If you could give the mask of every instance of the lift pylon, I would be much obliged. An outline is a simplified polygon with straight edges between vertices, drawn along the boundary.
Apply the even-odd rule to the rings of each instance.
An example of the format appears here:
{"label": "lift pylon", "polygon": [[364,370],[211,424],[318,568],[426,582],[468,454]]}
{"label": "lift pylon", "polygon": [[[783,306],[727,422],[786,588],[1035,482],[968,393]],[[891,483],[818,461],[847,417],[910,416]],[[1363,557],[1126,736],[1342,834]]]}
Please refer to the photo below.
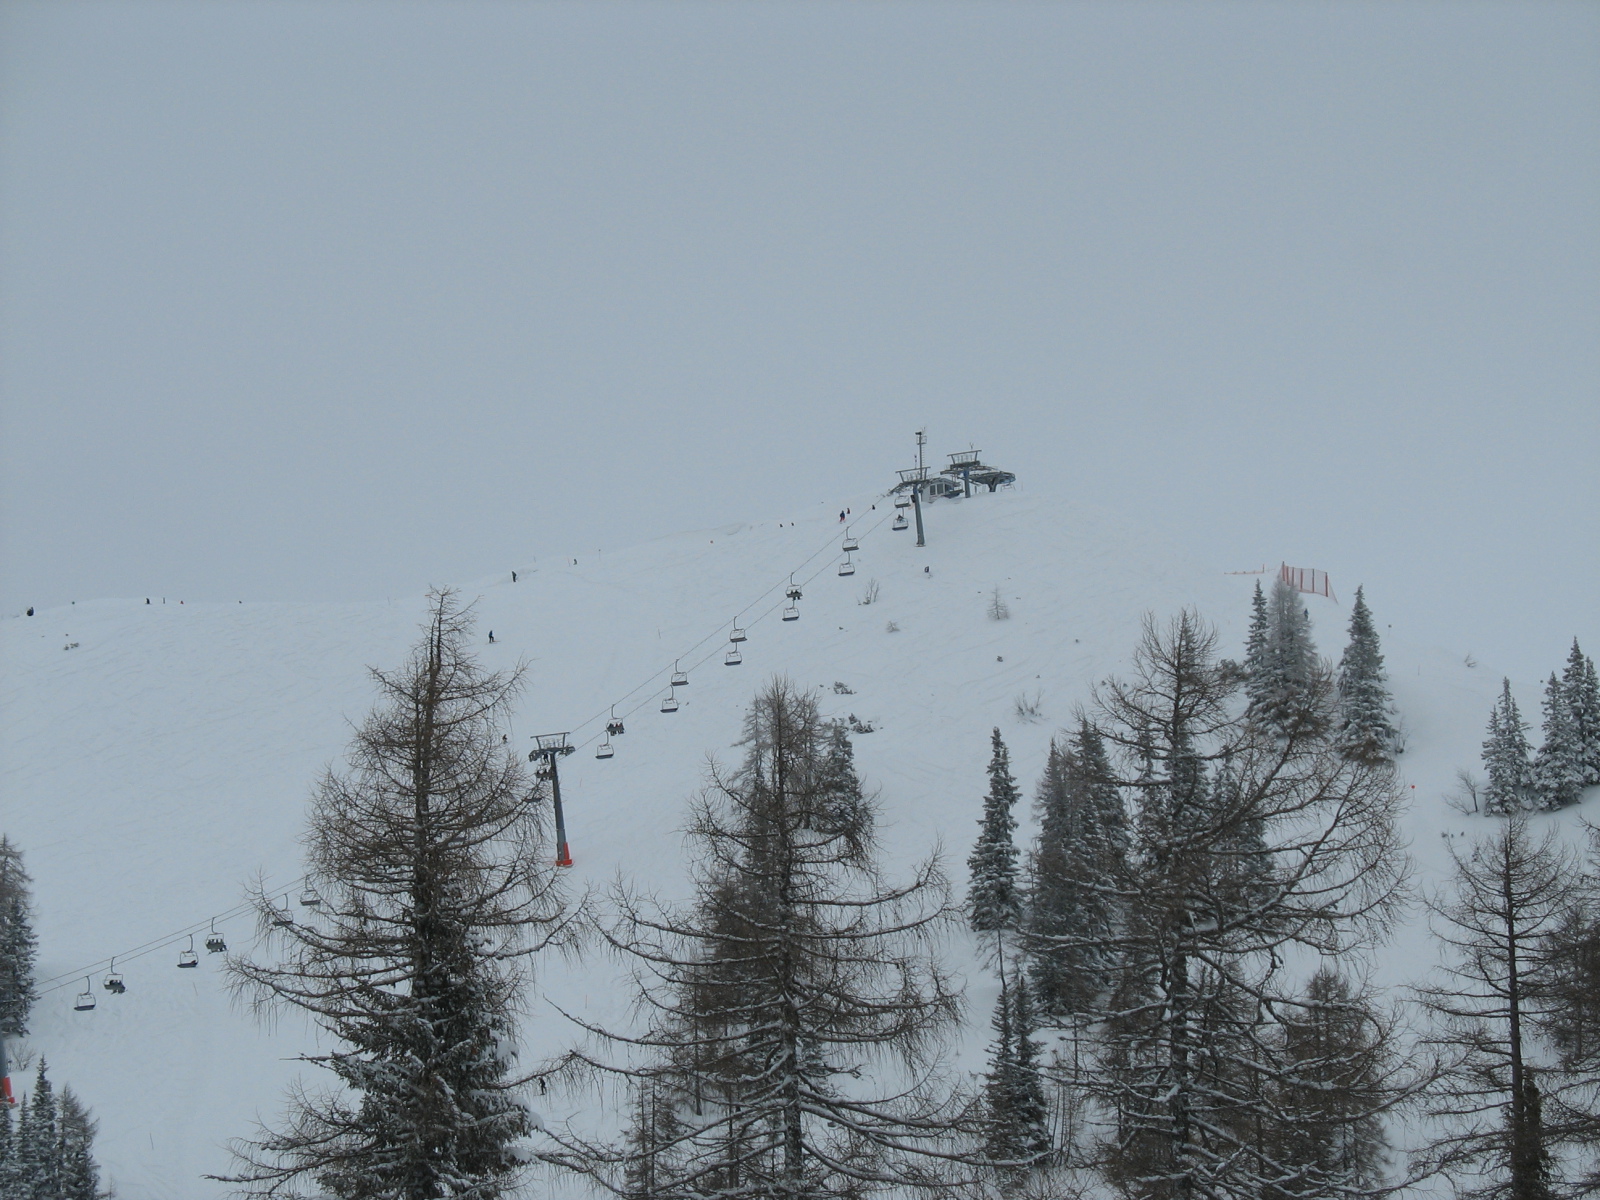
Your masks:
{"label": "lift pylon", "polygon": [[534,749],[528,753],[529,762],[541,760],[551,784],[557,841],[556,865],[565,868],[573,865],[566,834],[557,763],[559,759],[575,751],[576,747],[570,744],[569,735],[564,733],[536,735]]}

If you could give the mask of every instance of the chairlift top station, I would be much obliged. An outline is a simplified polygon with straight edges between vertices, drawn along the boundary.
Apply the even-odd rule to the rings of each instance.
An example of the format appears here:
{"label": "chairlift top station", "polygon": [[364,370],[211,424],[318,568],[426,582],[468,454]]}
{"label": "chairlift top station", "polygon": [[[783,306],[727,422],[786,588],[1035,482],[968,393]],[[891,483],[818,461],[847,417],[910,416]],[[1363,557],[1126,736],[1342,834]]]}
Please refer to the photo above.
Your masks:
{"label": "chairlift top station", "polygon": [[889,490],[890,496],[916,491],[930,499],[972,495],[974,485],[984,486],[991,493],[1014,484],[1017,478],[1014,473],[983,462],[980,450],[967,450],[946,455],[951,462],[934,475],[932,468],[923,465],[898,471],[898,480]]}

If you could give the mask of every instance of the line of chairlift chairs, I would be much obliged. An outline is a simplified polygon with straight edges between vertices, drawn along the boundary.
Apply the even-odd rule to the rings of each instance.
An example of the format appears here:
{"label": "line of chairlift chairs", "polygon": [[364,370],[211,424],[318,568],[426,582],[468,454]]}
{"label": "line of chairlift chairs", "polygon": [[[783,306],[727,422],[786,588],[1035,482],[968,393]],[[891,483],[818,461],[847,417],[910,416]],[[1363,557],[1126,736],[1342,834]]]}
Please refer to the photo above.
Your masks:
{"label": "line of chairlift chairs", "polygon": [[[602,760],[613,758],[615,751],[611,739],[626,733],[623,720],[617,717],[613,704],[603,740],[597,746],[595,757]],[[676,689],[688,686],[689,676],[675,660],[667,694],[662,700],[660,712],[675,713],[680,708]],[[736,618],[730,631],[729,642],[723,661],[725,666],[740,666],[743,661],[740,645],[748,640],[747,633]],[[781,618],[784,622],[798,621],[800,615],[798,603],[804,595],[791,574]],[[855,568],[851,555],[859,550],[859,539],[847,530],[841,547],[845,556],[836,569],[840,577],[854,576]],[[119,995],[127,991],[123,976],[116,972],[114,958],[102,985],[106,991]],[[271,925],[286,928],[294,923],[287,894],[280,909],[275,905]],[[74,1007],[79,1012],[96,1008],[96,998],[90,986],[89,978],[85,976],[85,990],[77,996]],[[198,968],[199,959],[190,935],[188,948],[180,952],[177,966],[181,969]],[[214,924],[204,944],[209,953],[223,953],[228,948]],[[313,888],[307,887],[300,895],[300,905],[314,909],[320,905],[320,898]],[[903,510],[896,516],[892,529],[903,530],[908,526]],[[895,505],[902,510],[911,504],[902,497]]]}
{"label": "line of chairlift chairs", "polygon": [[[114,995],[126,994],[127,986],[123,975],[117,971],[113,957],[102,981],[102,989]],[[284,895],[282,906],[272,905],[271,926],[282,928],[295,924],[289,896]],[[194,946],[194,934],[189,934],[187,947],[179,952],[176,966],[180,969],[194,969],[199,967],[199,955]],[[228,949],[225,940],[213,921],[202,945],[209,954],[225,953]],[[84,990],[75,997],[74,1011],[89,1011],[95,1009],[97,1002],[87,975]],[[316,909],[320,907],[321,897],[314,887],[308,885],[300,892],[299,901],[304,908]]]}
{"label": "line of chairlift chairs", "polygon": [[[661,702],[660,712],[670,714],[680,710],[677,688],[689,686],[689,674],[682,670],[680,661],[675,661],[669,680],[668,692]],[[740,645],[748,640],[747,630],[739,624],[740,618],[735,618],[729,634],[729,645],[723,656],[724,666],[742,666],[743,658]],[[613,705],[610,718],[605,728],[605,738],[597,745],[595,757],[602,760],[614,757],[615,749],[611,739],[625,733],[624,722],[617,717]],[[783,622],[799,621],[798,603],[804,595],[791,574],[785,595],[787,603],[780,614]],[[850,555],[859,550],[859,539],[847,530],[842,546],[845,557],[838,566],[837,574],[842,577],[853,576],[856,568]],[[905,528],[904,515],[897,518],[896,529]]]}

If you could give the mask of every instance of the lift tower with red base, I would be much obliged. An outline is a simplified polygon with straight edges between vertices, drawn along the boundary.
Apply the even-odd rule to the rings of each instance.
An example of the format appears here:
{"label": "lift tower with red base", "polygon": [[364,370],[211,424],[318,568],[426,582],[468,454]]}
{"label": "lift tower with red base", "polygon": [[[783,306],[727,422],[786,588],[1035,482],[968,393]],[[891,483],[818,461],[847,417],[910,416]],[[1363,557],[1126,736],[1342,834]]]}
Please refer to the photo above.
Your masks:
{"label": "lift tower with red base", "polygon": [[9,1073],[9,1060],[5,1040],[0,1037],[0,1104],[8,1107],[15,1106],[17,1102],[14,1096]]}
{"label": "lift tower with red base", "polygon": [[536,746],[528,755],[529,762],[540,761],[537,773],[541,779],[548,779],[551,784],[556,831],[557,848],[556,865],[560,867],[569,867],[573,865],[566,834],[557,763],[559,759],[574,752],[577,748],[569,743],[569,734],[562,733],[535,736]]}

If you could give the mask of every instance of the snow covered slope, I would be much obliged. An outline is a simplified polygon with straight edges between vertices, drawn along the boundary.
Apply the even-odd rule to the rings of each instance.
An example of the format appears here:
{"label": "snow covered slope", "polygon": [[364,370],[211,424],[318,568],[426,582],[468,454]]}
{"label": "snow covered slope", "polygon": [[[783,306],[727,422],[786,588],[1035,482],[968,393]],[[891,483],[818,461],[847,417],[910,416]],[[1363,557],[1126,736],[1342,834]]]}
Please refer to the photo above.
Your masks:
{"label": "snow covered slope", "polygon": [[[625,872],[672,896],[682,886],[677,828],[709,754],[729,757],[750,692],[774,672],[821,690],[826,710],[872,724],[855,742],[864,778],[881,792],[889,855],[905,863],[942,840],[957,879],[976,824],[992,725],[1003,728],[1023,786],[1032,791],[1049,739],[1095,680],[1122,668],[1143,614],[1194,605],[1221,627],[1225,653],[1238,654],[1252,578],[1232,577],[1106,515],[1016,491],[930,505],[926,549],[888,526],[894,510],[875,496],[849,500],[860,545],[854,577],[840,578],[837,511],[685,534],[625,550],[527,564],[461,588],[478,602],[483,661],[497,668],[528,660],[528,686],[511,739],[565,729],[587,744],[615,703],[628,724],[611,761],[595,761],[592,743],[562,764],[576,888]],[[100,1155],[123,1200],[188,1200],[226,1192],[200,1176],[229,1167],[224,1142],[272,1114],[313,1033],[296,1017],[265,1029],[226,993],[217,957],[180,972],[171,935],[237,909],[243,883],[258,872],[289,890],[299,871],[296,845],[310,788],[372,702],[366,665],[398,665],[417,633],[422,598],[364,604],[190,604],[141,598],[86,603],[0,623],[4,684],[0,732],[0,827],[24,848],[35,883],[43,978],[62,977],[36,1008],[29,1046],[85,1098],[101,1121]],[[1456,766],[1472,764],[1500,673],[1386,627],[1383,581],[1366,581],[1410,740],[1402,766],[1416,798],[1409,826],[1424,882],[1444,859],[1442,833],[1471,827],[1441,802]],[[610,996],[612,964],[545,964],[541,984],[562,1006],[601,1006]],[[529,1056],[556,1052],[574,1035],[536,999],[524,1034]],[[1309,598],[1322,653],[1335,658],[1344,642],[1345,607]],[[1418,921],[1397,939],[1383,974],[1400,979],[1430,954]],[[657,710],[675,660],[692,675],[676,715]],[[742,667],[721,665],[727,630],[736,617],[750,629]],[[992,991],[972,974],[973,1048],[981,1044]],[[235,914],[216,923],[235,949],[251,942],[252,920]],[[804,591],[799,622],[778,619],[791,570]],[[99,980],[112,953],[129,984],[125,996],[105,994]],[[99,1003],[93,1012],[72,1011],[86,970]],[[985,613],[996,586],[1012,615],[1000,622]],[[1019,718],[1017,697],[1037,698],[1042,720]]]}

